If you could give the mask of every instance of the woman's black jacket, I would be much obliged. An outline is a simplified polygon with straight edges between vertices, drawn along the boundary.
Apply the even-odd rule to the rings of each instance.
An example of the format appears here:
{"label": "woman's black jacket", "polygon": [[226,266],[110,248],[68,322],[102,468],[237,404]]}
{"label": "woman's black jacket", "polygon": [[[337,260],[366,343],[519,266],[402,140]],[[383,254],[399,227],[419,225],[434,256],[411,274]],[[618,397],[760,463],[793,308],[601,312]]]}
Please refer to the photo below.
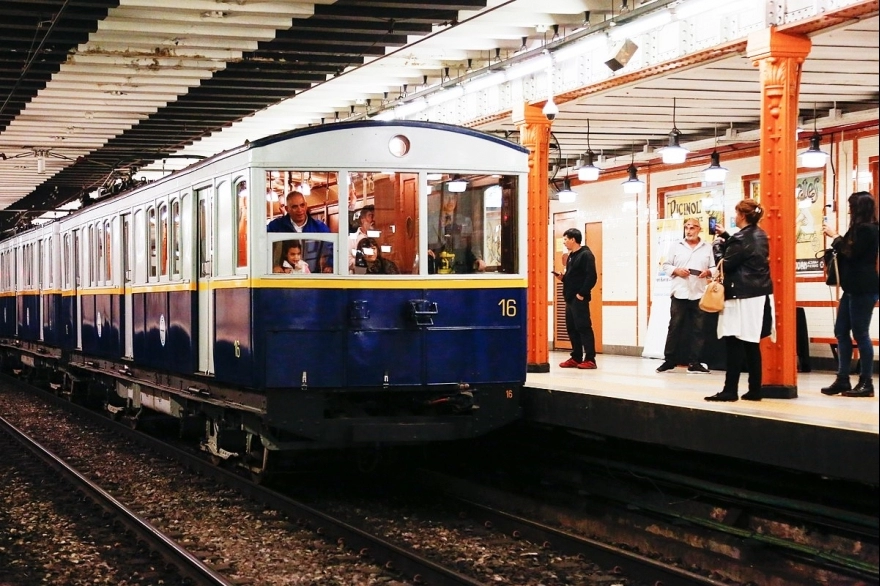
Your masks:
{"label": "woman's black jacket", "polygon": [[876,267],[878,255],[878,223],[864,223],[851,226],[844,236],[835,238],[832,243],[832,247],[838,254],[837,260],[840,276],[840,285],[845,292],[852,294],[878,293],[878,273]]}
{"label": "woman's black jacket", "polygon": [[766,232],[753,224],[749,224],[731,236],[726,232],[721,235],[724,240],[723,268],[724,276],[725,299],[750,298],[771,294],[773,290],[769,267],[769,242]]}

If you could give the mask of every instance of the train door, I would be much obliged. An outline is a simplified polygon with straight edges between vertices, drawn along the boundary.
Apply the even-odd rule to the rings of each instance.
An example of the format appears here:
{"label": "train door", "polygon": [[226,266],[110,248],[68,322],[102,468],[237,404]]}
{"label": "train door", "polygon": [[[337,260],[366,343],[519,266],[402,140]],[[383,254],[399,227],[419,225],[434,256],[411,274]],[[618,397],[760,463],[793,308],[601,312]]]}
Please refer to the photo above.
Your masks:
{"label": "train door", "polygon": [[212,287],[214,245],[213,240],[213,188],[207,187],[195,191],[197,198],[197,216],[196,220],[198,249],[197,253],[196,286],[198,293],[198,344],[199,361],[198,370],[205,374],[214,374],[214,299]]}
{"label": "train door", "polygon": [[74,289],[73,302],[73,317],[75,325],[76,338],[75,345],[76,349],[82,349],[81,293],[83,285],[82,280],[82,269],[83,261],[80,256],[83,249],[82,243],[83,233],[82,229],[78,229],[74,231],[73,246],[73,257],[74,279],[73,285]]}
{"label": "train door", "polygon": [[133,358],[133,301],[132,284],[133,280],[132,269],[134,262],[133,256],[134,248],[132,240],[133,234],[130,213],[122,214],[122,259],[123,303],[123,314],[122,325],[123,331],[124,357],[129,359]]}
{"label": "train door", "polygon": [[43,263],[43,257],[44,251],[48,250],[48,246],[45,246],[43,240],[37,240],[35,243],[36,250],[35,251],[36,256],[34,260],[36,273],[36,285],[39,292],[38,297],[36,310],[37,328],[37,340],[44,341],[44,316],[45,318],[44,308],[47,296],[45,292],[48,280],[44,274],[44,267],[48,267],[50,263]]}

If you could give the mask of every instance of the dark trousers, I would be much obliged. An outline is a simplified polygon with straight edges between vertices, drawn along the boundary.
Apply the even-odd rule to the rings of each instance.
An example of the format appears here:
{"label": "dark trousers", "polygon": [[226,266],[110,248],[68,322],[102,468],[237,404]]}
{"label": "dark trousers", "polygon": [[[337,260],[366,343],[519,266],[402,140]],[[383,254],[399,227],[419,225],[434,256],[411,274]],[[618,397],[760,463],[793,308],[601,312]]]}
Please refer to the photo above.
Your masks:
{"label": "dark trousers", "polygon": [[677,364],[679,357],[685,357],[689,365],[701,362],[704,339],[704,313],[699,307],[699,300],[679,299],[672,296],[670,310],[670,319],[664,353],[665,361]]}
{"label": "dark trousers", "polygon": [[725,383],[722,392],[726,394],[733,394],[738,395],[738,388],[740,376],[743,366],[746,366],[748,374],[748,392],[760,393],[762,384],[762,358],[759,343],[745,342],[733,336],[724,336],[727,351]]}
{"label": "dark trousers", "polygon": [[871,378],[873,369],[873,349],[870,337],[869,329],[874,306],[878,298],[877,293],[857,294],[852,294],[844,292],[840,299],[834,329],[835,336],[837,340],[838,360],[838,376],[843,378],[848,377],[853,350],[852,339],[856,340],[859,350],[860,378]]}
{"label": "dark trousers", "polygon": [[595,361],[595,340],[591,321],[589,300],[577,300],[576,298],[566,303],[566,327],[569,338],[572,344],[571,356],[576,362]]}

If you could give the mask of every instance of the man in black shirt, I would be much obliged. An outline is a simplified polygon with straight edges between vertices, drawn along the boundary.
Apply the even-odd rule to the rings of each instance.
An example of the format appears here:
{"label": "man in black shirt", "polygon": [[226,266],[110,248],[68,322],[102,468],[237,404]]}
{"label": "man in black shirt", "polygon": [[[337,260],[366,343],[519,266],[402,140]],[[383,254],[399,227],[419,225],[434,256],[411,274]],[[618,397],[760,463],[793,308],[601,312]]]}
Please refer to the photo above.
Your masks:
{"label": "man in black shirt", "polygon": [[582,234],[579,229],[572,228],[565,231],[563,235],[563,244],[569,253],[564,274],[554,275],[563,282],[563,296],[566,302],[566,327],[572,346],[571,357],[559,366],[563,368],[597,369],[595,358],[595,340],[591,320],[589,303],[591,298],[591,291],[598,279],[595,258],[591,250],[582,244]]}

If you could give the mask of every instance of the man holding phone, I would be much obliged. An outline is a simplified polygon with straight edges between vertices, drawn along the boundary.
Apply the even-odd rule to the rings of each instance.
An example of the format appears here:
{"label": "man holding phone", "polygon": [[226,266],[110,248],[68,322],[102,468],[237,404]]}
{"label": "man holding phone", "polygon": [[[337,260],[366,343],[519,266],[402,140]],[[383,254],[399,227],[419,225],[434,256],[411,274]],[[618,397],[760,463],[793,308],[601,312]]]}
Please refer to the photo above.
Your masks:
{"label": "man holding phone", "polygon": [[596,350],[589,306],[592,288],[596,285],[598,278],[595,257],[591,250],[582,243],[583,235],[579,229],[570,228],[563,233],[563,243],[568,253],[564,275],[553,270],[554,276],[563,282],[563,296],[566,302],[565,313],[567,331],[572,345],[570,358],[560,364],[560,368],[596,369]]}
{"label": "man holding phone", "polygon": [[705,314],[699,307],[699,303],[708,283],[707,278],[712,276],[715,266],[711,245],[700,238],[700,221],[696,218],[688,218],[684,223],[684,237],[673,245],[662,268],[671,280],[671,293],[670,320],[664,352],[664,362],[655,370],[659,373],[670,371],[676,368],[682,357],[687,358],[688,374],[709,374],[709,369],[700,362],[705,337],[704,318]]}

